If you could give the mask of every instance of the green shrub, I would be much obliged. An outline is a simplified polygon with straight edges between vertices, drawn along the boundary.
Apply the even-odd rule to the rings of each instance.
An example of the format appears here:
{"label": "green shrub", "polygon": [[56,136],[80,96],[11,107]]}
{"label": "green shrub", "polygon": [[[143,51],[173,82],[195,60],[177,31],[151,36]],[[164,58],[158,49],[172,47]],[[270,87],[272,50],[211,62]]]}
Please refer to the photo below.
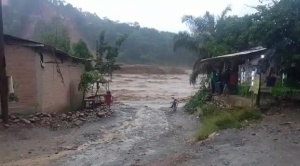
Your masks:
{"label": "green shrub", "polygon": [[248,84],[242,84],[238,85],[238,94],[241,96],[247,96],[249,93],[250,85]]}
{"label": "green shrub", "polygon": [[241,126],[237,120],[232,116],[231,115],[230,113],[225,112],[223,113],[222,113],[218,115],[213,118],[213,123],[220,129],[236,128],[240,128]]}
{"label": "green shrub", "polygon": [[207,101],[208,96],[210,91],[208,91],[210,90],[205,88],[200,90],[199,90],[195,95],[191,97],[189,101],[185,104],[184,108],[186,112],[192,113],[196,112],[198,107],[200,107],[206,103]]}
{"label": "green shrub", "polygon": [[247,108],[249,109],[236,110],[231,113],[235,118],[236,119],[240,122],[247,121],[245,120],[249,121],[258,120],[262,118],[262,116],[260,112],[256,109],[251,109]]}
{"label": "green shrub", "polygon": [[[231,111],[221,110],[218,109],[212,105],[206,105],[202,107],[203,114],[202,118],[203,124],[197,133],[197,136],[198,140],[202,140],[208,138],[209,135],[219,130],[222,130],[230,128],[241,128],[243,124],[244,121],[252,121],[257,120],[262,118],[261,114],[258,110],[251,108],[235,110]],[[204,117],[204,112],[206,112],[206,114]]]}
{"label": "green shrub", "polygon": [[205,104],[201,106],[202,116],[208,116],[212,115],[216,113],[218,109],[216,106],[211,103],[209,104]]}
{"label": "green shrub", "polygon": [[215,124],[211,123],[206,123],[208,124],[203,124],[203,126],[201,126],[197,133],[197,138],[198,140],[202,140],[207,139],[209,135],[219,130],[217,126]]}

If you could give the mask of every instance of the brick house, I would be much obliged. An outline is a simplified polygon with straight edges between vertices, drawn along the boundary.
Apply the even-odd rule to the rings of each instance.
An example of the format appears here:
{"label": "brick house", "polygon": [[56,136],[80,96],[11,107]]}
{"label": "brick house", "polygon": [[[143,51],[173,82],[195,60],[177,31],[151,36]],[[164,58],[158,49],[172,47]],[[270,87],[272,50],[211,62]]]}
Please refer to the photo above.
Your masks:
{"label": "brick house", "polygon": [[9,102],[9,109],[10,113],[21,113],[23,114],[37,112],[42,112],[49,113],[73,110],[81,106],[82,92],[78,91],[78,86],[81,74],[84,72],[84,64],[85,60],[73,57],[64,52],[50,46],[44,45],[44,44],[7,35],[4,36],[5,43],[5,52],[7,76],[12,76],[14,93],[18,98],[18,102]]}

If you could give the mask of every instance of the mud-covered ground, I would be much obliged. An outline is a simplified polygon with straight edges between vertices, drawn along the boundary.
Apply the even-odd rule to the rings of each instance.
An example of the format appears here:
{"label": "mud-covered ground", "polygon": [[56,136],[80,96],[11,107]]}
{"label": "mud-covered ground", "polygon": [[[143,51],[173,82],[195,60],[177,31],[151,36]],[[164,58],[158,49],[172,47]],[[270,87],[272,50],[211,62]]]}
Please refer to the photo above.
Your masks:
{"label": "mud-covered ground", "polygon": [[299,165],[300,161],[299,155],[300,149],[300,112],[296,109],[280,109],[281,113],[268,115],[260,122],[249,126],[241,130],[228,130],[220,132],[217,136],[210,140],[199,143],[194,141],[195,132],[201,125],[195,117],[180,110],[172,112],[169,108],[172,96],[180,98],[183,104],[185,98],[195,92],[197,88],[189,87],[187,75],[118,75],[113,81],[111,87],[112,92],[120,103],[114,105],[115,113],[110,117],[102,119],[98,122],[87,123],[77,128],[53,131],[47,129],[27,126],[15,128],[1,129],[0,136],[0,163],[5,166],[38,166],[42,165],[55,166],[127,166],[141,165],[146,166],[220,166],[224,165],[237,166],[287,166]]}

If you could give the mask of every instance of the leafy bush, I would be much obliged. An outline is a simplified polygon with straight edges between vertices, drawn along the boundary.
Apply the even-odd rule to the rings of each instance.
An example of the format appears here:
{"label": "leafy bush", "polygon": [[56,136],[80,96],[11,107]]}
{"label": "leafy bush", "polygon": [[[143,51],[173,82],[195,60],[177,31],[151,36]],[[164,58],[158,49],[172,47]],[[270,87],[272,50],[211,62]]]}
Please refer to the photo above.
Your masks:
{"label": "leafy bush", "polygon": [[208,116],[215,114],[218,110],[218,108],[214,105],[211,103],[209,104],[205,104],[201,106],[201,110],[202,114],[203,117]]}
{"label": "leafy bush", "polygon": [[241,96],[247,96],[247,94],[249,94],[250,85],[248,84],[240,84],[242,85],[238,85],[238,94]]}
{"label": "leafy bush", "polygon": [[251,108],[247,108],[247,109],[240,110],[236,110],[231,112],[232,116],[234,116],[236,120],[238,120],[240,122],[247,121],[245,120],[249,121],[258,120],[262,118],[261,113],[256,109]]}
{"label": "leafy bush", "polygon": [[199,107],[203,105],[207,102],[209,94],[209,90],[205,88],[200,90],[195,94],[195,95],[191,97],[189,101],[185,104],[184,108],[187,112],[192,113],[194,113],[197,109]]}

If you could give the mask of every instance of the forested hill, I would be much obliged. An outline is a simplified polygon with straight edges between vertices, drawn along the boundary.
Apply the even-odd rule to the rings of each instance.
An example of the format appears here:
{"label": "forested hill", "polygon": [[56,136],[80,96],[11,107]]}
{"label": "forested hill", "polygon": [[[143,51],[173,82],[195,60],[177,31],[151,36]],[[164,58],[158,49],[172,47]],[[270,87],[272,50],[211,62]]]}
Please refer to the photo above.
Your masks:
{"label": "forested hill", "polygon": [[58,18],[66,32],[72,43],[76,43],[79,39],[83,39],[88,45],[90,49],[94,52],[96,45],[96,39],[104,29],[106,32],[106,40],[113,43],[120,34],[127,34],[129,35],[127,39],[124,43],[120,51],[119,61],[130,64],[149,64],[172,65],[190,65],[195,60],[193,55],[191,53],[181,50],[174,52],[173,49],[173,38],[175,34],[167,32],[160,32],[154,29],[146,28],[141,28],[137,22],[133,23],[123,23],[112,21],[107,18],[100,18],[95,14],[83,11],[68,4],[61,0],[9,0],[4,2],[3,10],[4,18],[4,29],[5,33],[24,38],[42,41],[39,37],[47,27],[49,28],[60,29],[53,26],[53,19]]}

